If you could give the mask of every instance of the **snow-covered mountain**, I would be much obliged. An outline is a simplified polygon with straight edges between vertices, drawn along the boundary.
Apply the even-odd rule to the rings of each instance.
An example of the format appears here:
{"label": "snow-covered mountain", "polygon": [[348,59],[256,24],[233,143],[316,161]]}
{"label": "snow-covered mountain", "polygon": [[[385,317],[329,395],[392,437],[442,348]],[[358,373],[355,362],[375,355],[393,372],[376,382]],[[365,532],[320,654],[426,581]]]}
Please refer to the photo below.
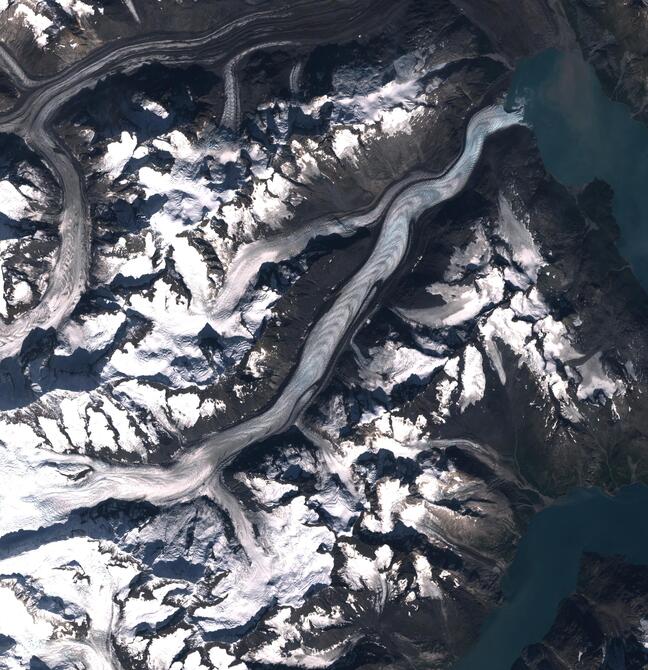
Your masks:
{"label": "snow-covered mountain", "polygon": [[[645,297],[615,249],[610,190],[602,181],[569,191],[547,174],[522,111],[502,108],[521,43],[472,2],[224,2],[0,0],[0,488],[0,668],[193,670],[219,668],[448,668],[469,648],[501,596],[500,580],[533,513],[575,486],[598,485],[610,490],[648,475],[645,453]],[[524,3],[515,20],[529,31],[528,50],[575,38],[563,11],[539,1]]]}

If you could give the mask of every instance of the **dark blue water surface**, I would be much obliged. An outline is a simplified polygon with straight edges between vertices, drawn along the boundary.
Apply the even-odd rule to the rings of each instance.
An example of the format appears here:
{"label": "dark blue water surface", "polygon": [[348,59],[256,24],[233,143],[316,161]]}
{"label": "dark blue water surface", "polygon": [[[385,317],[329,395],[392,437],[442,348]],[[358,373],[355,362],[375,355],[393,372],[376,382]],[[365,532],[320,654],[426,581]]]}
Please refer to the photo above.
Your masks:
{"label": "dark blue water surface", "polygon": [[615,497],[610,497],[595,489],[579,490],[535,516],[520,544],[513,563],[502,584],[505,599],[503,604],[487,622],[476,645],[457,666],[455,670],[508,670],[525,646],[542,639],[553,623],[560,601],[575,590],[579,565],[583,551],[592,551],[604,555],[622,554],[631,563],[648,564],[648,486],[634,485],[623,489]]}
{"label": "dark blue water surface", "polygon": [[582,186],[596,178],[606,180],[614,190],[614,212],[621,231],[620,252],[630,263],[635,274],[644,287],[648,287],[648,127],[633,119],[629,107],[611,100],[604,91],[592,67],[584,61],[580,53],[570,53],[548,50],[521,63],[516,70],[509,94],[509,105],[524,100],[525,118],[533,127],[545,165],[556,179],[568,186]]}

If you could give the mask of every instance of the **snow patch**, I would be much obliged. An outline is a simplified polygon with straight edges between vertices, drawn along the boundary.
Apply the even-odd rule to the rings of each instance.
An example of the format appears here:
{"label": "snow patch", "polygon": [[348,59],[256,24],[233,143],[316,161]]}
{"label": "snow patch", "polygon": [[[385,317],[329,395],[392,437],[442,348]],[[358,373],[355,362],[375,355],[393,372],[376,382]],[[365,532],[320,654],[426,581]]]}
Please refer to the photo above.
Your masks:
{"label": "snow patch", "polygon": [[484,396],[486,381],[483,369],[483,360],[481,352],[473,345],[469,345],[464,352],[464,365],[461,379],[462,385],[462,389],[459,403],[460,411],[463,412],[471,405],[478,403]]}
{"label": "snow patch", "polygon": [[625,386],[621,380],[611,380],[604,368],[601,353],[599,352],[591,357],[584,363],[575,368],[581,376],[581,381],[578,386],[577,393],[577,397],[581,400],[597,400],[598,396],[601,395],[608,399],[612,399],[616,395],[623,395],[625,392]]}
{"label": "snow patch", "polygon": [[0,182],[0,212],[10,219],[17,220],[25,218],[30,211],[30,204],[28,199],[8,180],[4,180]]}
{"label": "snow patch", "polygon": [[19,4],[15,10],[15,16],[23,16],[25,25],[30,28],[35,38],[36,42],[41,48],[47,45],[49,37],[46,31],[54,25],[53,21],[43,13],[36,13],[32,8],[25,4]]}
{"label": "snow patch", "polygon": [[137,145],[137,139],[136,135],[123,131],[119,140],[107,144],[106,149],[106,153],[103,159],[101,168],[103,172],[107,173],[110,179],[113,180],[120,176],[125,166],[132,157]]}

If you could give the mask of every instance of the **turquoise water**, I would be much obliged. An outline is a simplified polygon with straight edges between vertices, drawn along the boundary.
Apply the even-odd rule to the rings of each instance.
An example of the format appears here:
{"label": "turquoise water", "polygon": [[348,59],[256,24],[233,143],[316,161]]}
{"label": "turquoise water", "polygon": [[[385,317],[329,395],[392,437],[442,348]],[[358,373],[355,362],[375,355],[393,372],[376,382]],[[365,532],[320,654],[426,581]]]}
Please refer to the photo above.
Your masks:
{"label": "turquoise water", "polygon": [[634,120],[627,105],[611,101],[606,95],[592,67],[584,61],[580,54],[549,50],[524,61],[518,66],[509,92],[509,105],[522,98],[525,102],[525,118],[533,127],[545,165],[557,180],[568,186],[581,186],[598,177],[608,182],[615,191],[614,212],[621,230],[620,251],[629,262],[644,288],[648,287],[648,127]]}
{"label": "turquoise water", "polygon": [[633,563],[648,564],[648,486],[634,485],[623,489],[614,497],[609,497],[595,489],[579,490],[534,517],[518,549],[515,559],[502,584],[505,601],[487,622],[476,645],[454,670],[508,670],[525,646],[541,640],[553,623],[560,601],[574,591],[582,552],[593,551],[603,555],[621,554]]}

